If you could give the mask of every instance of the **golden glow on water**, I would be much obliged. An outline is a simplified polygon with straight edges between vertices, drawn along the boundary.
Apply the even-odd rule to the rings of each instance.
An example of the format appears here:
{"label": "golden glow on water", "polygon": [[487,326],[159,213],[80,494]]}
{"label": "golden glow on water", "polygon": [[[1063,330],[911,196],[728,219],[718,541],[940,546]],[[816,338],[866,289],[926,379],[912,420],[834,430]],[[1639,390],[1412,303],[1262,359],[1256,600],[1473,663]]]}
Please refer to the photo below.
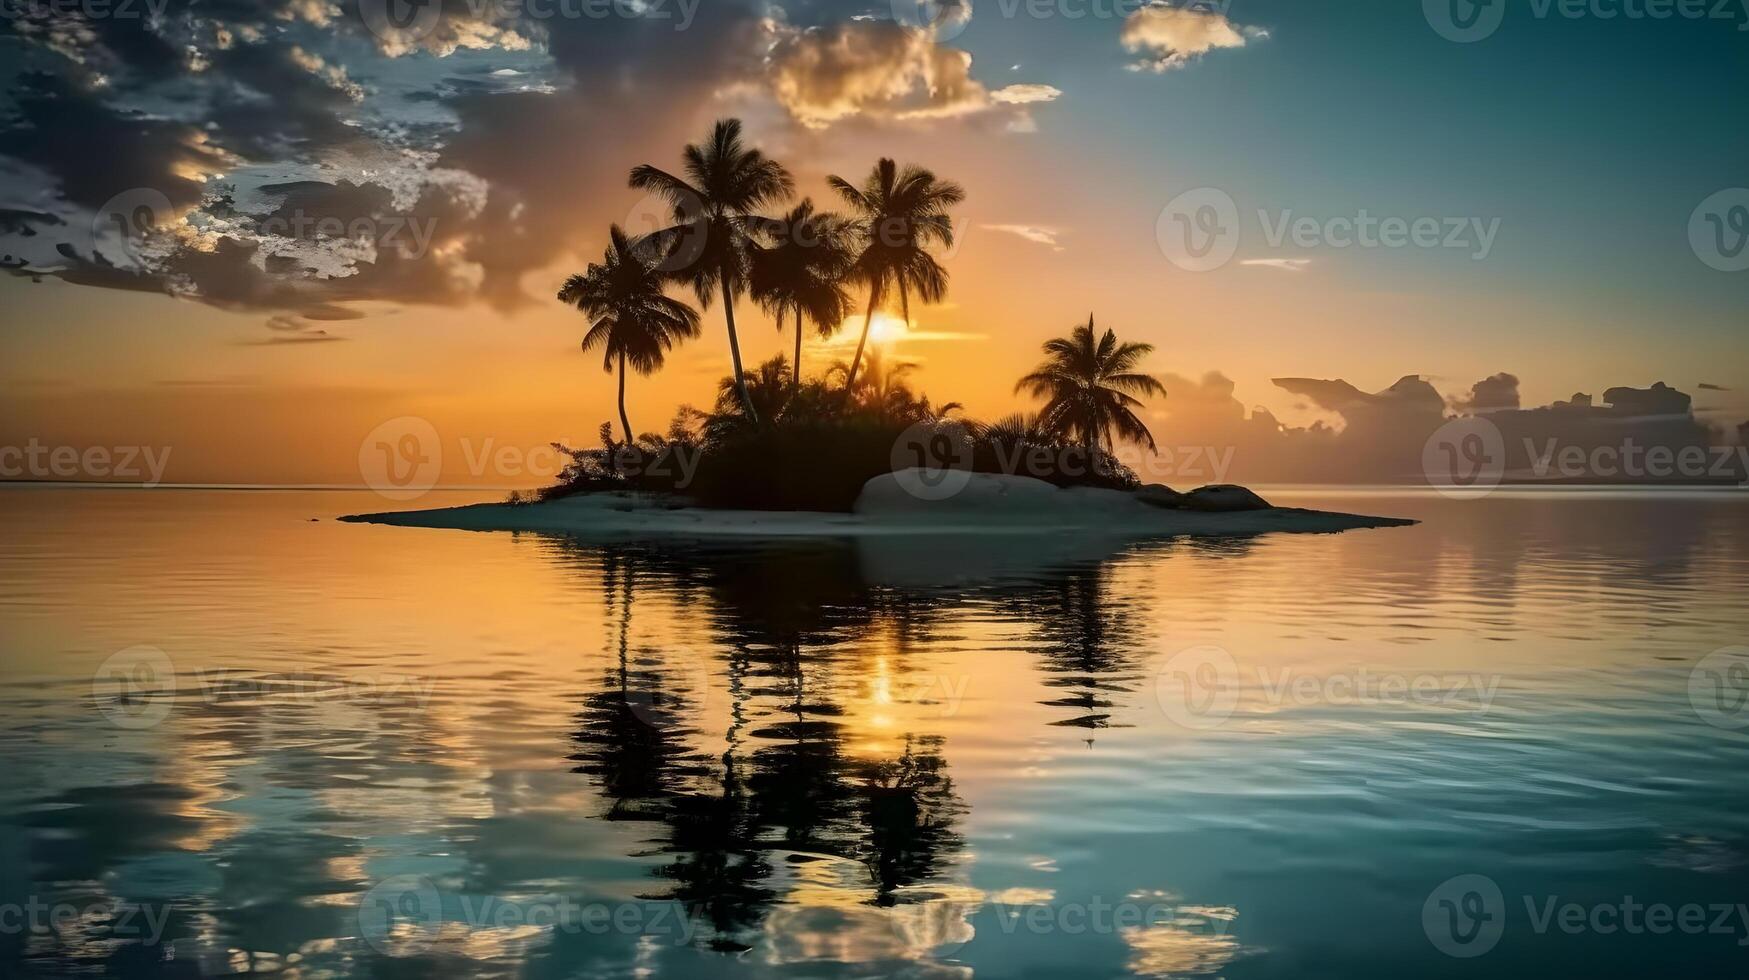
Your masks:
{"label": "golden glow on water", "polygon": [[[1657,503],[1489,501],[1485,511],[1427,498],[1348,499],[1348,509],[1422,515],[1419,527],[1345,535],[1154,543],[1070,558],[1035,545],[924,548],[891,541],[724,552],[340,524],[331,516],[382,505],[363,494],[11,491],[0,524],[12,547],[0,561],[7,751],[15,768],[0,814],[49,814],[39,841],[80,840],[83,851],[42,851],[55,881],[154,874],[201,909],[178,955],[292,965],[312,976],[351,971],[377,957],[429,960],[475,975],[519,974],[544,957],[575,965],[604,957],[648,975],[705,975],[723,965],[709,943],[748,948],[746,962],[826,973],[914,964],[953,973],[970,957],[1016,969],[1038,955],[1042,927],[1068,960],[1048,969],[1166,977],[1220,973],[1300,940],[1265,913],[1281,889],[1320,897],[1304,915],[1368,904],[1486,860],[1468,849],[1476,819],[1494,836],[1546,826],[1608,827],[1686,791],[1659,782],[1680,758],[1689,786],[1705,786],[1742,763],[1745,747],[1697,722],[1687,705],[1686,671],[1739,628],[1745,516],[1735,500],[1671,511],[1654,534],[1625,510]],[[177,685],[163,722],[134,730],[113,723],[144,704],[92,679],[107,656],[144,643],[172,657]],[[687,902],[686,937],[646,929],[578,935],[518,918],[546,895],[640,911]],[[1205,646],[1227,651],[1238,669],[1226,715],[1179,717],[1167,683],[1178,655]],[[444,921],[361,938],[358,909],[375,887],[409,876],[439,889]],[[1693,803],[1661,860],[1690,863],[1729,840],[1744,818]],[[1059,916],[1104,902],[1158,911],[1102,932],[1108,947],[1057,934]]]}

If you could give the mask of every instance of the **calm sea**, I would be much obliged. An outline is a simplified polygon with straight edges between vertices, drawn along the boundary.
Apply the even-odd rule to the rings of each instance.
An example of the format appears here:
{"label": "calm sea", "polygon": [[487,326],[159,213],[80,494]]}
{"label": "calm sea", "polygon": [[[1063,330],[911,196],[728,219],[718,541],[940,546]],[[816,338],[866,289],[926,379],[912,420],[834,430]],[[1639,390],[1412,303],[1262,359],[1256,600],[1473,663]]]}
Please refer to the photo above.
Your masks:
{"label": "calm sea", "polygon": [[341,524],[334,516],[385,507],[364,493],[6,489],[0,505],[0,977],[188,977],[271,971],[287,977],[1631,977],[1744,976],[1749,954],[1749,495],[1504,491],[1472,502],[1398,491],[1271,493],[1283,503],[1419,518],[1420,526],[1325,536],[1166,541],[1084,556],[1058,542],[906,541],[669,546]]}

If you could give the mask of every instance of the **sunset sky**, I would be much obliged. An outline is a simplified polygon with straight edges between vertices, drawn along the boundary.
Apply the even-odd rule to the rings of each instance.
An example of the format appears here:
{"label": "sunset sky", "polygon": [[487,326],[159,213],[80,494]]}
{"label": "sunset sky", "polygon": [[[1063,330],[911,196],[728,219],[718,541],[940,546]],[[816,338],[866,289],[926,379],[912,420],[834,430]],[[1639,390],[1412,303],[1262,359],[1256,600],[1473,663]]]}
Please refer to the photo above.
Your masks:
{"label": "sunset sky", "polygon": [[[174,446],[174,482],[357,484],[359,440],[387,418],[425,417],[445,437],[445,473],[457,482],[528,483],[526,473],[469,473],[465,452],[592,437],[613,412],[614,380],[577,348],[586,322],[552,298],[564,276],[599,258],[612,221],[646,232],[660,216],[625,180],[636,163],[678,169],[681,147],[730,115],[823,207],[835,207],[825,175],[861,178],[881,155],[925,166],[964,185],[948,300],[888,329],[891,356],[919,363],[918,386],[986,418],[1017,408],[1012,382],[1037,360],[1038,343],[1092,314],[1126,338],[1154,343],[1153,373],[1194,379],[1221,372],[1239,400],[1297,426],[1332,417],[1269,381],[1284,376],[1346,380],[1370,392],[1417,373],[1451,397],[1498,371],[1518,376],[1523,405],[1662,380],[1695,396],[1697,415],[1731,426],[1749,417],[1749,272],[1714,269],[1690,242],[1697,207],[1749,182],[1749,130],[1734,100],[1749,87],[1749,12],[1705,3],[1680,9],[1729,17],[1626,17],[1645,4],[1510,5],[1493,35],[1466,44],[1443,36],[1437,3],[1310,3],[1294,0],[1140,7],[1103,0],[990,0],[939,12],[932,30],[893,21],[909,4],[647,0],[635,10],[573,0],[452,1],[426,35],[372,34],[373,0],[239,0],[168,5],[157,19],[85,18],[26,5],[0,29],[0,246],[15,274],[0,277],[0,444]],[[629,412],[639,430],[661,430],[680,403],[706,404],[729,363],[720,307],[711,305],[702,338],[679,349],[659,376],[631,379]],[[1350,219],[1368,216],[1493,228],[1486,246],[1362,248],[1270,240],[1284,218]],[[1235,202],[1240,230],[1233,259],[1213,271],[1187,272],[1160,243],[1161,212],[1183,192],[1215,187]],[[410,254],[260,234],[259,219],[289,212],[375,218],[389,236],[431,231]],[[789,350],[790,338],[747,302],[737,312],[750,363]],[[142,239],[117,236],[101,213],[146,204],[157,222]],[[850,353],[853,329],[829,346],[810,336],[804,362],[814,370]],[[1172,399],[1150,407],[1157,437],[1173,442]]]}

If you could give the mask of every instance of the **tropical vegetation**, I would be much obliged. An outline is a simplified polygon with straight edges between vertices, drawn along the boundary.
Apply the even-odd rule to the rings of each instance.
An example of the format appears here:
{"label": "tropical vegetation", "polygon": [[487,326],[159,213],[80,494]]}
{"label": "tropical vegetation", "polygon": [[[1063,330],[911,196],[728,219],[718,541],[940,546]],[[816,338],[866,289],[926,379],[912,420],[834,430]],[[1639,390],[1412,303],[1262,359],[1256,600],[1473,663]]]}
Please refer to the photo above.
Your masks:
{"label": "tropical vegetation", "polygon": [[[875,315],[894,304],[909,324],[911,299],[939,304],[950,282],[940,254],[955,244],[951,209],[966,198],[961,186],[918,166],[880,159],[858,185],[834,175],[826,182],[849,209],[845,215],[819,209],[806,197],[772,217],[796,189],[787,169],[744,141],[739,120],[719,120],[705,141],[685,146],[678,176],[645,163],[632,169],[629,185],[658,195],[669,213],[667,224],[635,239],[614,225],[603,261],[566,280],[558,298],[591,318],[582,349],[602,352],[604,369],[618,372],[621,439],[603,422],[600,448],[558,447],[570,460],[558,482],[536,499],[605,488],[683,493],[706,506],[766,509],[848,510],[868,479],[908,464],[895,448],[918,434],[948,433],[969,450],[961,464],[981,472],[1010,472],[1023,454],[1068,461],[1036,476],[1061,484],[1133,487],[1139,481],[1114,455],[1124,441],[1152,451],[1155,441],[1139,414],[1145,397],[1164,397],[1162,385],[1140,367],[1154,347],[1096,332],[1093,318],[1043,345],[1044,360],[1014,389],[1044,402],[1036,415],[1015,414],[987,424],[962,416],[957,402],[937,404],[911,385],[916,364],[892,361],[868,343]],[[700,312],[664,291],[671,286],[689,289],[701,309],[721,299],[732,361],[708,411],[683,405],[665,433],[635,434],[625,411],[625,374],[657,372],[675,346],[700,334]],[[733,308],[745,296],[792,336],[793,353],[745,368]],[[855,353],[809,376],[801,370],[806,332],[829,341],[854,314],[858,291],[864,312]]]}

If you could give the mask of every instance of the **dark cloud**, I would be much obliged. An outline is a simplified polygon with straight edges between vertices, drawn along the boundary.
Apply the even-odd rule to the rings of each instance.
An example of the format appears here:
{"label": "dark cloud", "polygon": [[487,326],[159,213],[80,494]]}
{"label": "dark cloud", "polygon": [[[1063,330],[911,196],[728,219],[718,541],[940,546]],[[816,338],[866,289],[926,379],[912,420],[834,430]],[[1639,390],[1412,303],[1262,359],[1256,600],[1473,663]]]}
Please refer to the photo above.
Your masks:
{"label": "dark cloud", "polygon": [[[54,175],[62,198],[93,212],[123,193],[149,187],[162,195],[177,214],[199,203],[205,187],[193,174],[225,167],[227,156],[207,144],[205,135],[196,127],[151,116],[136,110],[112,108],[100,98],[71,84],[66,79],[45,73],[31,73],[13,94],[14,112],[0,129],[0,153]],[[157,216],[160,223],[173,218],[173,214]]]}
{"label": "dark cloud", "polygon": [[[16,247],[26,273],[96,286],[160,291],[229,308],[285,311],[364,300],[454,305],[480,300],[504,309],[531,301],[524,279],[569,255],[597,247],[606,227],[640,207],[624,178],[637,162],[667,162],[718,115],[744,114],[752,132],[788,138],[810,127],[851,121],[892,126],[967,116],[1029,126],[1028,105],[1055,97],[1049,85],[990,90],[972,75],[970,57],[913,28],[850,18],[865,8],[848,2],[797,3],[789,13],[749,0],[652,4],[639,16],[525,18],[520,5],[444,0],[436,29],[417,37],[371,29],[359,0],[163,0],[163,17],[94,21],[44,5],[40,18],[7,22],[30,67],[1,106],[0,153],[42,176],[46,186],[7,186],[0,207],[60,219],[54,242],[41,221],[0,227],[8,241],[37,231],[32,248]],[[293,218],[404,223],[420,235],[349,234],[284,232]],[[110,228],[100,210],[151,215],[147,226]]]}
{"label": "dark cloud", "polygon": [[16,235],[20,237],[34,237],[38,234],[36,226],[58,226],[65,223],[57,215],[22,209],[0,208],[0,235]]}
{"label": "dark cloud", "polygon": [[1468,394],[1451,398],[1451,407],[1458,412],[1468,414],[1492,412],[1520,408],[1519,379],[1510,373],[1501,372],[1475,383]]}

